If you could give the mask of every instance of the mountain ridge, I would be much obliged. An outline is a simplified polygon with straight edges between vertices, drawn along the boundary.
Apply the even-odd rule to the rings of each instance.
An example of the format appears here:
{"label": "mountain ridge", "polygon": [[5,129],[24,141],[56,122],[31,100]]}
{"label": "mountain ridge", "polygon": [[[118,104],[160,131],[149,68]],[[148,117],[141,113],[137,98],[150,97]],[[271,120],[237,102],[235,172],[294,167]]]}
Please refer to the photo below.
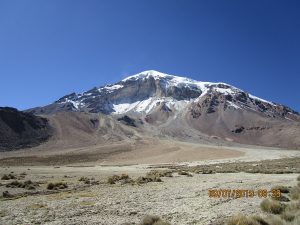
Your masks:
{"label": "mountain ridge", "polygon": [[[74,93],[64,96],[53,103],[43,107],[34,108],[27,111],[38,115],[45,116],[50,119],[57,117],[66,117],[72,113],[79,113],[76,118],[84,123],[91,124],[85,118],[84,114],[93,114],[111,122],[107,126],[110,140],[119,139],[121,130],[121,140],[129,140],[135,137],[145,136],[197,143],[221,143],[228,145],[235,143],[285,148],[300,148],[300,117],[299,113],[286,106],[265,100],[255,96],[229,84],[197,81],[188,78],[171,75],[151,70],[142,72],[125,78],[117,83],[98,87],[79,94]],[[125,133],[126,127],[135,134],[129,137]],[[104,133],[96,133],[96,139],[102,140]],[[71,127],[78,123],[73,120],[74,124],[70,121],[67,125]],[[82,134],[85,138],[89,139],[89,134]],[[63,123],[63,119],[59,119],[60,123]],[[80,132],[76,126],[74,130]]]}
{"label": "mountain ridge", "polygon": [[[263,109],[265,104],[276,106],[282,106],[286,112],[299,115],[299,113],[286,106],[262,99],[233,86],[222,82],[206,82],[198,81],[184,77],[175,76],[163,73],[153,70],[148,70],[128,77],[116,83],[98,87],[78,94],[75,92],[62,97],[53,103],[43,107],[39,107],[27,110],[37,114],[50,114],[59,111],[82,111],[98,113],[111,114],[109,113],[122,114],[135,108],[137,113],[145,110],[149,112],[155,103],[162,102],[171,102],[178,106],[187,102],[177,102],[180,101],[190,101],[203,96],[211,90],[226,95],[231,95],[238,94],[243,95],[251,101],[256,102]],[[149,99],[154,96],[156,101],[144,101]],[[237,108],[233,102],[230,105]],[[170,101],[175,99],[175,102]],[[148,110],[146,109],[149,104]]]}

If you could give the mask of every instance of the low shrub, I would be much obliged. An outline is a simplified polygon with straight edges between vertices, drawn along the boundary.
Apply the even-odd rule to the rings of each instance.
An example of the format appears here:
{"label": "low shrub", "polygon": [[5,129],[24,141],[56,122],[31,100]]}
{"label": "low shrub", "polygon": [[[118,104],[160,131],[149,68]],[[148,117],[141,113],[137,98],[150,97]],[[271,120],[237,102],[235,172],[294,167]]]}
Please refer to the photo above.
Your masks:
{"label": "low shrub", "polygon": [[85,176],[81,177],[78,181],[80,181],[84,183],[85,184],[91,184],[91,180],[87,177],[83,177]]}
{"label": "low shrub", "polygon": [[242,215],[237,215],[232,217],[227,221],[227,225],[259,225],[263,224],[258,221],[263,221],[263,219],[259,218],[260,219],[253,217],[249,217]]}
{"label": "low shrub", "polygon": [[12,174],[4,174],[1,178],[1,180],[5,180],[16,179],[16,176]]}
{"label": "low shrub", "polygon": [[193,175],[188,172],[184,171],[179,171],[178,174],[180,175],[184,175],[189,177],[193,177],[191,176]]}
{"label": "low shrub", "polygon": [[107,182],[110,184],[116,184],[118,182],[122,184],[131,183],[133,183],[133,181],[129,176],[128,174],[122,174],[121,176],[117,175],[114,175],[110,177],[109,176]]}
{"label": "low shrub", "polygon": [[161,178],[157,176],[145,176],[147,177],[140,176],[142,177],[138,177],[136,180],[136,183],[141,184],[152,182],[162,182]]}
{"label": "low shrub", "polygon": [[297,225],[295,224],[286,223],[282,218],[277,215],[269,215],[266,219],[266,223],[267,221],[266,225]]}
{"label": "low shrub", "polygon": [[279,214],[283,212],[285,208],[285,205],[277,201],[275,201],[268,199],[266,199],[262,201],[260,205],[262,210],[269,213],[275,214]]}
{"label": "low shrub", "polygon": [[173,177],[172,173],[174,172],[171,170],[153,170],[149,172],[145,175],[148,176],[164,177]]}
{"label": "low shrub", "polygon": [[296,186],[292,188],[291,189],[289,195],[291,198],[291,199],[295,200],[299,200],[300,198],[300,187]]}
{"label": "low shrub", "polygon": [[262,219],[261,217],[253,216],[249,217],[242,215],[233,216],[228,220],[227,225],[300,225],[300,202],[299,200],[300,188],[296,186],[291,188],[287,188],[282,186],[277,186],[272,189],[277,189],[281,190],[285,194],[287,194],[295,200],[289,202],[284,204],[281,202],[282,198],[276,201],[268,199],[263,200],[261,203],[261,208],[263,211],[269,213]]}
{"label": "low shrub", "polygon": [[13,181],[7,184],[6,187],[11,188],[24,188],[29,190],[33,190],[36,189],[37,185],[38,186],[40,185],[36,182],[31,182],[33,181],[29,180],[22,182],[16,180],[14,181]]}
{"label": "low shrub", "polygon": [[57,182],[55,183],[48,183],[47,188],[49,190],[56,190],[68,188],[68,187],[67,183],[63,182]]}
{"label": "low shrub", "polygon": [[148,216],[145,216],[140,224],[141,225],[171,225],[170,223],[163,221],[160,217],[156,216],[152,216],[146,215]]}

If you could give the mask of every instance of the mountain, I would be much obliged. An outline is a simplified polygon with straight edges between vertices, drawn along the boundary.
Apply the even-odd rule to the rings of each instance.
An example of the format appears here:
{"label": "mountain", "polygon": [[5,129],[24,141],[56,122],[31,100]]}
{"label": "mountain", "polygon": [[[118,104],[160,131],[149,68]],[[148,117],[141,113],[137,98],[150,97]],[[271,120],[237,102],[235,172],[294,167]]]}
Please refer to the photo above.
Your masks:
{"label": "mountain", "polygon": [[45,106],[27,110],[31,113],[50,116],[59,112],[73,112],[100,113],[114,119],[118,122],[132,127],[140,132],[142,131],[154,136],[173,138],[188,141],[198,142],[209,141],[214,142],[218,140],[228,142],[292,148],[298,148],[300,144],[300,117],[299,113],[286,106],[261,99],[229,84],[223,83],[202,82],[183,77],[170,75],[156,71],[150,70],[126,78],[117,83],[92,89],[82,93],[74,93],[64,96],[53,103]]}
{"label": "mountain", "polygon": [[48,120],[28,113],[21,112],[16,109],[7,107],[0,107],[0,152],[3,151],[22,148],[36,146],[45,141],[51,136],[51,129],[48,123]]}
{"label": "mountain", "polygon": [[106,114],[122,114],[130,112],[134,112],[140,114],[146,114],[152,111],[159,105],[163,105],[169,109],[180,110],[190,104],[210,97],[210,106],[207,110],[207,113],[212,113],[214,107],[218,104],[216,100],[220,96],[224,96],[225,107],[229,107],[237,109],[251,109],[258,112],[261,112],[271,117],[278,117],[298,120],[299,114],[288,107],[270,102],[254,96],[228,84],[223,83],[201,82],[182,77],[174,76],[151,70],[140,73],[126,78],[116,84],[103,86],[98,88],[94,88],[88,91],[79,94],[73,93],[64,96],[53,103],[53,104],[29,110],[37,114],[49,114],[61,111],[80,111],[96,113],[100,112]]}

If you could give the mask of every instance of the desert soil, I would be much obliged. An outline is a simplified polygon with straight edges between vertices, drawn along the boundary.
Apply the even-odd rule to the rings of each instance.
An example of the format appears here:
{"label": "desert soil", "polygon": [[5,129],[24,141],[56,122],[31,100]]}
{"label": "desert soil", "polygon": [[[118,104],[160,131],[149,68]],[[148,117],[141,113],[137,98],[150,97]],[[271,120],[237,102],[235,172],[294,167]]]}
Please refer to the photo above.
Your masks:
{"label": "desert soil", "polygon": [[[161,182],[154,182],[143,184],[107,184],[107,178],[112,175],[125,173],[134,179],[149,172],[151,164],[166,163],[191,165],[204,164],[209,164],[221,162],[251,161],[292,157],[300,157],[300,151],[288,151],[275,149],[255,148],[233,148],[198,146],[201,153],[197,152],[196,145],[188,144],[184,144],[177,146],[170,146],[166,144],[164,150],[159,152],[158,157],[146,152],[151,152],[151,148],[142,148],[145,158],[136,151],[126,153],[113,154],[101,161],[97,158],[93,161],[72,163],[67,165],[36,165],[19,165],[9,166],[3,165],[0,169],[0,175],[13,173],[21,183],[26,180],[40,183],[35,190],[27,190],[23,188],[12,188],[5,186],[13,180],[1,180],[0,193],[7,191],[16,197],[0,199],[0,224],[6,225],[49,224],[47,225],[62,224],[68,225],[75,224],[120,225],[126,222],[137,225],[146,214],[157,215],[175,225],[195,224],[202,225],[214,225],[234,214],[241,213],[247,214],[262,213],[259,207],[262,198],[256,196],[252,198],[209,198],[208,189],[251,189],[257,191],[261,189],[269,190],[276,185],[295,185],[297,174],[261,174],[239,173],[193,174],[192,178],[174,172],[173,177],[163,177]],[[68,188],[57,191],[50,191],[46,188],[48,183],[62,181],[68,183]],[[78,179],[83,176],[90,178],[95,184],[86,184]],[[184,145],[188,146],[189,154],[185,154],[181,149]],[[210,151],[216,151],[213,155]]]}

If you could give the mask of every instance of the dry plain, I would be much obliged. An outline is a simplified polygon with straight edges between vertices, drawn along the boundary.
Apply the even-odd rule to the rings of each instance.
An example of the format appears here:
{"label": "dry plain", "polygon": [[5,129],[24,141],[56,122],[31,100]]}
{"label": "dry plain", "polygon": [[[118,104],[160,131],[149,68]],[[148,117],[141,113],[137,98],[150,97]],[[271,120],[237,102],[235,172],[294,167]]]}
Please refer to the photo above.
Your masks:
{"label": "dry plain", "polygon": [[[259,205],[263,198],[256,196],[249,198],[210,198],[207,193],[211,189],[247,189],[256,190],[265,189],[269,190],[276,185],[284,185],[293,186],[300,170],[299,159],[300,151],[284,150],[265,148],[207,146],[194,144],[165,142],[155,153],[155,146],[148,145],[144,148],[139,148],[143,155],[134,150],[106,155],[106,158],[90,157],[86,160],[64,163],[63,156],[51,155],[49,159],[58,162],[53,164],[45,163],[38,158],[32,158],[22,161],[11,153],[10,158],[1,156],[0,176],[12,174],[14,179],[1,180],[0,193],[8,191],[9,196],[1,197],[0,224],[7,225],[24,224],[92,224],[115,225],[127,223],[132,224],[138,224],[145,215],[157,215],[175,225],[195,224],[204,225],[222,224],[230,216],[238,213],[251,214],[262,214]],[[162,182],[150,182],[146,183],[136,182],[139,177],[144,177],[152,170],[172,170],[172,177],[161,177]],[[124,182],[108,183],[108,176],[126,174],[134,181]],[[8,187],[15,180],[23,183],[29,179],[32,183],[33,188],[23,187]],[[66,183],[67,187],[59,189],[47,189],[48,184],[58,182]],[[207,173],[203,172],[207,165],[212,172]],[[256,169],[258,165],[261,171],[251,172],[252,167]],[[202,172],[195,169],[197,165],[201,165]],[[182,170],[186,171],[190,176],[183,175]],[[275,173],[263,171],[267,168]],[[189,154],[185,157],[184,148]],[[220,154],[211,154],[210,150],[215,152]]]}

